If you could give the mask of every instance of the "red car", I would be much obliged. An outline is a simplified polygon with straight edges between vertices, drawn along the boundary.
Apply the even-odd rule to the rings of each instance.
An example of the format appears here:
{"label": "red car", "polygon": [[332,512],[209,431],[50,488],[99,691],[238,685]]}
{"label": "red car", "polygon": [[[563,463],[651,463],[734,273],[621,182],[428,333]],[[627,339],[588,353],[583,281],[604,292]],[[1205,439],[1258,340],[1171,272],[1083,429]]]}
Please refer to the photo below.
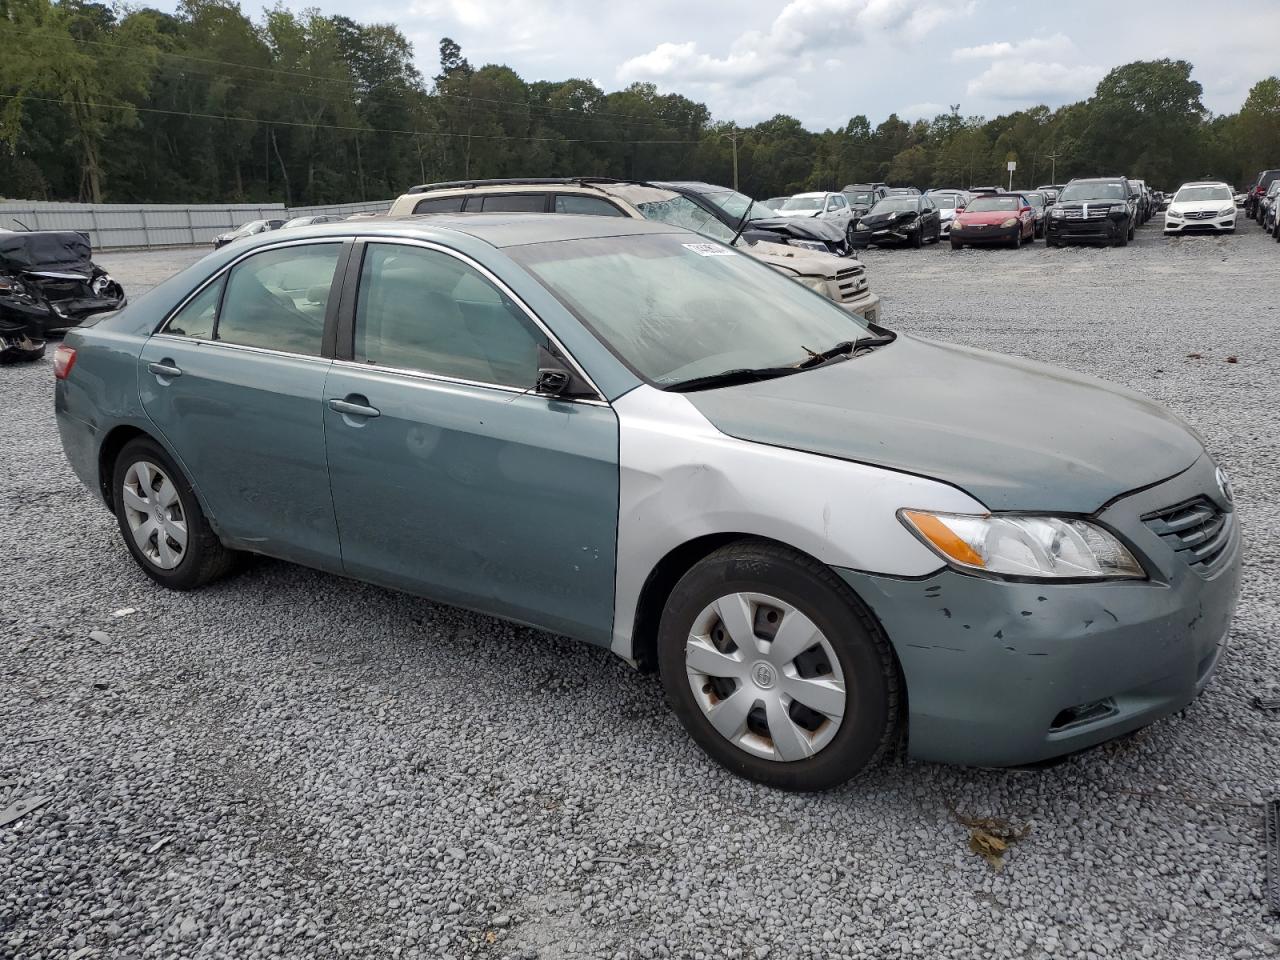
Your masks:
{"label": "red car", "polygon": [[1027,199],[1017,192],[975,197],[954,219],[950,234],[951,247],[958,250],[967,244],[1002,244],[1018,248],[1023,241],[1032,242],[1035,236],[1035,211]]}

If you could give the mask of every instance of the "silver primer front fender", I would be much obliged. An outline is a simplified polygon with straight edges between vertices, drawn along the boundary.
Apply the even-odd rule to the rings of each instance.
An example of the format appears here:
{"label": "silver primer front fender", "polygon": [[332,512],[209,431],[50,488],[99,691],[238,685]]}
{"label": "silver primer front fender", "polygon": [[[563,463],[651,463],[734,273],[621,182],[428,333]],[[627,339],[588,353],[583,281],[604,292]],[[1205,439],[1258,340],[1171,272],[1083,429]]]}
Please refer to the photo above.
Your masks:
{"label": "silver primer front fender", "polygon": [[718,431],[685,396],[642,385],[613,402],[619,422],[620,491],[614,628],[611,649],[624,658],[633,658],[633,633],[639,598],[647,578],[664,557],[679,546],[706,535],[733,533],[779,541],[833,566],[903,577],[920,577],[941,569],[942,561],[903,527],[895,512],[904,507],[953,512],[986,513],[981,503],[953,486],[898,471],[732,438]]}

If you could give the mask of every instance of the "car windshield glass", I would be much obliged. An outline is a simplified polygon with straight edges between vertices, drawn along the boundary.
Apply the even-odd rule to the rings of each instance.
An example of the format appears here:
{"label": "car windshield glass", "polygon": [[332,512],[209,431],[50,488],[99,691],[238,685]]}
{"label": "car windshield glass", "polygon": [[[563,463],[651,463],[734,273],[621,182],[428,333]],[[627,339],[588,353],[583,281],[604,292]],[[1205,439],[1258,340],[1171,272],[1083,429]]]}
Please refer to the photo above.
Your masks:
{"label": "car windshield glass", "polygon": [[871,204],[875,198],[870,191],[858,191],[856,192],[846,192],[845,195],[850,203],[865,204]]}
{"label": "car windshield glass", "polygon": [[714,216],[683,195],[676,195],[668,200],[640,202],[636,207],[645,218],[689,229],[728,244],[733,238],[735,232]]}
{"label": "car windshield glass", "polygon": [[1085,181],[1068,184],[1063,190],[1059,198],[1062,202],[1098,200],[1126,200],[1127,194],[1124,186],[1121,182],[1109,181]]}
{"label": "car windshield glass", "polygon": [[976,198],[966,207],[966,212],[1015,211],[1020,207],[1019,198],[1015,196],[1002,195],[1000,196],[985,196]]}
{"label": "car windshield glass", "polygon": [[1184,187],[1179,190],[1174,198],[1174,202],[1221,201],[1231,200],[1232,196],[1229,189],[1224,186],[1195,186],[1191,187]]}
{"label": "car windshield glass", "polygon": [[259,231],[266,226],[266,220],[256,220],[246,223],[233,232],[237,235],[249,235]]}
{"label": "car windshield glass", "polygon": [[1043,195],[1036,193],[1030,193],[1024,195],[1029,204],[1033,207],[1037,208],[1041,208],[1045,206],[1045,199]]}
{"label": "car windshield glass", "polygon": [[824,197],[804,197],[800,196],[791,198],[786,201],[781,209],[784,211],[807,211],[818,210],[823,207],[824,201]]}
{"label": "car windshield glass", "polygon": [[777,215],[775,210],[740,193],[732,191],[717,191],[719,192],[700,194],[703,198],[720,208],[730,220],[736,223],[742,218],[745,211],[751,210],[749,219],[759,219],[771,217]]}
{"label": "car windshield glass", "polygon": [[931,195],[930,198],[939,208],[946,209],[953,209],[956,205],[956,197],[953,195]]}
{"label": "car windshield glass", "polygon": [[661,386],[732,370],[794,366],[810,357],[809,350],[820,352],[867,333],[861,319],[748,255],[680,233],[593,238],[510,247],[505,251],[573,312],[624,362],[646,380]]}
{"label": "car windshield glass", "polygon": [[870,212],[877,213],[915,212],[918,208],[918,201],[913,197],[893,197],[880,200]]}

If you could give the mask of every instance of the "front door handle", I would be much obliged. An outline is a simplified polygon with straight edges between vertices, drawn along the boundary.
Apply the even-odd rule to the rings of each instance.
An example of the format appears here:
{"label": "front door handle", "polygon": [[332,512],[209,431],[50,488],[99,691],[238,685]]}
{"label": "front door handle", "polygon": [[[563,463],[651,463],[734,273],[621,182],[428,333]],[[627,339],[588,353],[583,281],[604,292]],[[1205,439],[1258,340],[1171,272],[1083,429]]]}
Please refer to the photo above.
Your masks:
{"label": "front door handle", "polygon": [[335,411],[348,416],[368,418],[374,418],[380,416],[380,410],[370,405],[365,397],[353,394],[341,399],[334,398],[328,401],[329,407]]}
{"label": "front door handle", "polygon": [[165,358],[160,361],[150,363],[148,366],[149,371],[161,378],[173,378],[182,375],[182,370],[169,358]]}

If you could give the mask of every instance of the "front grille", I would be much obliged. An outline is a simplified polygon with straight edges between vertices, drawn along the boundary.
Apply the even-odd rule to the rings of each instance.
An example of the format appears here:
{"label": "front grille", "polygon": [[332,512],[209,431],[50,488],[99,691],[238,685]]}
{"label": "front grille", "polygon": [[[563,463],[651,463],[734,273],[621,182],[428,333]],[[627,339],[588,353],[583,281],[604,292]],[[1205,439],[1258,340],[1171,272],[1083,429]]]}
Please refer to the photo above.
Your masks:
{"label": "front grille", "polygon": [[865,276],[865,267],[860,266],[839,270],[836,274],[835,280],[839,301],[847,301],[855,299],[863,293],[867,284]]}
{"label": "front grille", "polygon": [[1184,219],[1191,220],[1206,220],[1215,219],[1218,215],[1213,211],[1194,211],[1184,214]]}
{"label": "front grille", "polygon": [[1223,556],[1230,541],[1234,514],[1223,510],[1207,497],[1201,496],[1146,515],[1141,519],[1193,569],[1204,575],[1214,573],[1218,562]]}

